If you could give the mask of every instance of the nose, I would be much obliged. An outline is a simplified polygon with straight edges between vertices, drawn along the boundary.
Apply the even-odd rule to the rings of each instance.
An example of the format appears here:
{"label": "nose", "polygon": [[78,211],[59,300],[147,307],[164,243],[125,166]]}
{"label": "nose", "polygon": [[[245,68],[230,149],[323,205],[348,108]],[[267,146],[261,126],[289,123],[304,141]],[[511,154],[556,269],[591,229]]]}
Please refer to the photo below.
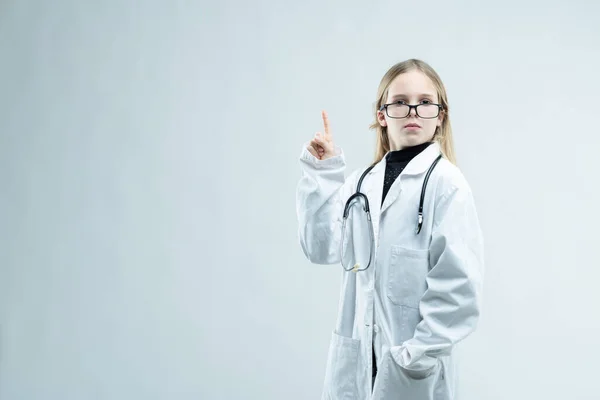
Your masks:
{"label": "nose", "polygon": [[409,116],[413,116],[418,117],[417,113],[416,112],[416,107],[411,107],[409,110]]}

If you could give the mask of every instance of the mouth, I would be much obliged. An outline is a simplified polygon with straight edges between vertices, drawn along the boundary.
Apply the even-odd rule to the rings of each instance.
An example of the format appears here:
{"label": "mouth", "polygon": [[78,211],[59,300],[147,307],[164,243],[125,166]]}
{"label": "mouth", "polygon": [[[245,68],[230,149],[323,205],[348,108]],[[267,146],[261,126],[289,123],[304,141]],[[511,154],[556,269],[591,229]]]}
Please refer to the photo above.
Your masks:
{"label": "mouth", "polygon": [[415,123],[410,123],[404,126],[406,128],[421,128],[421,126]]}

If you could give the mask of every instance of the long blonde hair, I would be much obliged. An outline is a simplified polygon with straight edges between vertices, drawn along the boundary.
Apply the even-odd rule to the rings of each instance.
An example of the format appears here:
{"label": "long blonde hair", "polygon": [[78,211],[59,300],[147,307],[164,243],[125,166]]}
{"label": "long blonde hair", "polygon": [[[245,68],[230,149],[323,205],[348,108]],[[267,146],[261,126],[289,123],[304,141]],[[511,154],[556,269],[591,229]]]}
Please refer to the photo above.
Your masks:
{"label": "long blonde hair", "polygon": [[416,59],[409,59],[394,65],[386,72],[381,81],[377,93],[377,99],[374,105],[374,113],[375,121],[371,124],[369,128],[376,131],[376,145],[375,158],[373,164],[378,163],[390,149],[389,139],[387,132],[387,128],[380,125],[377,118],[377,112],[386,100],[391,82],[399,75],[413,70],[417,70],[423,73],[431,79],[437,91],[440,103],[442,107],[443,118],[441,126],[436,128],[433,138],[433,140],[438,142],[445,158],[454,164],[456,164],[455,154],[449,112],[449,108],[447,96],[445,88],[441,79],[432,67],[422,60]]}

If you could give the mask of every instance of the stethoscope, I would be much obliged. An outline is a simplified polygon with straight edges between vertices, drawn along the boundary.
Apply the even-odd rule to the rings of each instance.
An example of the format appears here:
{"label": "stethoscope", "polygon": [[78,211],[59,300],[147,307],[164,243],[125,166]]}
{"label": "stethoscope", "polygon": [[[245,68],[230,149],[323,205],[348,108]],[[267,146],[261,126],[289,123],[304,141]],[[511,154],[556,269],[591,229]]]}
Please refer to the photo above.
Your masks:
{"label": "stethoscope", "polygon": [[[370,208],[368,199],[366,195],[360,192],[361,185],[363,180],[366,176],[377,164],[373,164],[365,170],[359,179],[356,192],[348,199],[345,205],[343,216],[341,247],[341,264],[345,271],[351,271],[355,272],[367,270],[372,263],[374,256],[374,249],[375,245],[374,236],[374,231],[370,213]],[[364,203],[364,208],[369,226],[370,244],[370,251],[369,262],[365,268],[361,268],[358,263],[348,269],[344,264],[344,243],[346,224],[350,208],[352,205],[360,197]],[[423,211],[426,188],[430,175],[437,164],[442,157],[440,153],[433,162],[426,173],[422,187],[418,212],[416,234],[418,235],[421,231],[423,224]]]}

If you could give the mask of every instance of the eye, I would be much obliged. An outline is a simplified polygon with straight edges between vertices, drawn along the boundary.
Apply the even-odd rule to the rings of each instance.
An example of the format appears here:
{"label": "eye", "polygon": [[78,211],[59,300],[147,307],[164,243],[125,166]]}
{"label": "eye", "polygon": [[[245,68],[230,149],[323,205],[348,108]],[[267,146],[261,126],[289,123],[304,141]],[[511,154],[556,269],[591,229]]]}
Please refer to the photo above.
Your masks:
{"label": "eye", "polygon": [[394,103],[394,104],[398,104],[402,105],[407,103],[403,100],[399,100]]}
{"label": "eye", "polygon": [[423,104],[430,104],[433,102],[428,99],[425,99],[420,102]]}

